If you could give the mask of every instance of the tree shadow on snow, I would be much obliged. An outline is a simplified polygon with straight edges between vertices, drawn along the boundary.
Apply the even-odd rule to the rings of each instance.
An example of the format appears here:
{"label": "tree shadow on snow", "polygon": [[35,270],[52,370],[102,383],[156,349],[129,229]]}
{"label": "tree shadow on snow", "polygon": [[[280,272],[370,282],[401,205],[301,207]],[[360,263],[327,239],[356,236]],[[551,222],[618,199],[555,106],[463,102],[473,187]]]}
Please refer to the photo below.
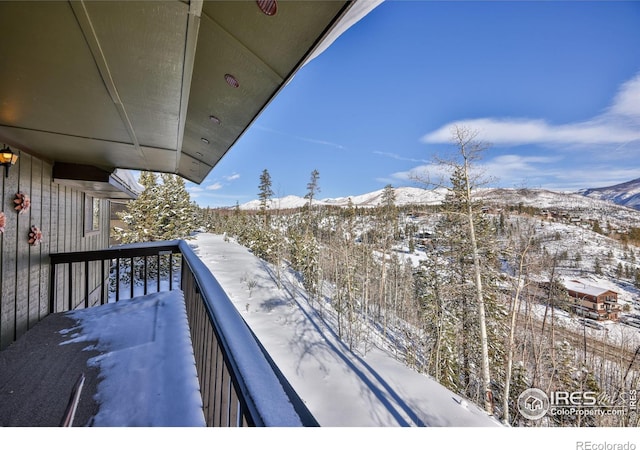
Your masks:
{"label": "tree shadow on snow", "polygon": [[[317,322],[318,316],[312,317],[298,301],[297,296],[306,298],[306,293],[299,290],[295,293],[291,291],[291,287],[283,283],[282,287],[298,307],[301,312],[321,336],[325,338],[325,343],[334,354],[338,356],[370,391],[373,395],[387,410],[393,416],[400,426],[407,427],[414,425],[423,427],[427,425],[396,391],[387,382],[383,377],[359,356],[349,349],[330,326],[323,327]],[[273,270],[268,264],[263,263],[263,267],[275,281]],[[407,421],[407,416],[411,422]]]}

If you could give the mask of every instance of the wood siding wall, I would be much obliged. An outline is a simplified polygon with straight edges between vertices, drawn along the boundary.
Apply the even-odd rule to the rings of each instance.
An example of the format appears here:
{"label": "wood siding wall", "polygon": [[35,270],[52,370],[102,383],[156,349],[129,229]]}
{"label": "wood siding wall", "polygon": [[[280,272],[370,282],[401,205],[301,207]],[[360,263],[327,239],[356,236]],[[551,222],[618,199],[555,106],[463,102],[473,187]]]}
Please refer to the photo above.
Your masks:
{"label": "wood siding wall", "polygon": [[[84,233],[84,193],[52,182],[52,164],[22,152],[16,165],[10,168],[7,178],[4,169],[0,167],[0,193],[2,197],[2,210],[6,216],[5,232],[0,234],[0,289],[1,293],[0,310],[0,349],[4,349],[49,313],[49,276],[50,272],[49,253],[103,249],[109,247],[109,200],[101,200],[100,232]],[[69,288],[77,289],[79,294],[76,298],[82,298],[82,284],[75,282],[73,286],[69,286],[67,268],[57,274],[60,293],[57,297],[55,312],[69,310],[68,306],[62,299]],[[20,215],[14,209],[15,194],[21,190],[31,197],[31,208],[26,212]],[[43,241],[38,245],[32,246],[28,244],[28,235],[32,224],[42,229]],[[83,267],[73,267],[75,280],[82,280]],[[92,279],[92,291],[101,284],[99,279]]]}

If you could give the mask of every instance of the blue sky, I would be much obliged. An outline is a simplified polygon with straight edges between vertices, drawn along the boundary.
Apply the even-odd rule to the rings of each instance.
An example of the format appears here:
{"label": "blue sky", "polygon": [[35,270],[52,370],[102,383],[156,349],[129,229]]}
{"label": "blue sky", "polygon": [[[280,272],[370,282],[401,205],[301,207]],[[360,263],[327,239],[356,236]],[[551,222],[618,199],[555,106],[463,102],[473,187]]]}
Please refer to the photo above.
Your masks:
{"label": "blue sky", "polygon": [[200,185],[187,184],[191,196],[201,207],[234,206],[257,198],[260,173],[265,169],[269,171],[275,196],[304,195],[313,170],[319,170],[319,198],[358,195],[391,186],[415,186],[413,174],[436,173],[432,158],[449,154],[453,148],[449,137],[452,124],[464,124],[479,132],[479,139],[491,145],[478,165],[497,186],[571,190],[615,184],[640,177],[640,1],[617,2],[405,1],[384,1],[300,71]]}

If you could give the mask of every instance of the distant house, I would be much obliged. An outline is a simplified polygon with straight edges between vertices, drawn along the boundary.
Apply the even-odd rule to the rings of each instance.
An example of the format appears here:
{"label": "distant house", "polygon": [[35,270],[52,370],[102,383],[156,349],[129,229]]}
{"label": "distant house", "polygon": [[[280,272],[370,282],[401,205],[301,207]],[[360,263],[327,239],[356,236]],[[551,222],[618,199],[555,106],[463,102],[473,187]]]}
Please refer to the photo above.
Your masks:
{"label": "distant house", "polygon": [[574,280],[564,282],[566,290],[573,303],[572,308],[577,314],[599,320],[619,320],[620,308],[618,301],[618,293],[614,291],[601,287],[587,284]]}
{"label": "distant house", "polygon": [[434,232],[429,230],[421,229],[413,235],[416,244],[422,247],[433,248],[434,246],[433,240],[434,236]]}

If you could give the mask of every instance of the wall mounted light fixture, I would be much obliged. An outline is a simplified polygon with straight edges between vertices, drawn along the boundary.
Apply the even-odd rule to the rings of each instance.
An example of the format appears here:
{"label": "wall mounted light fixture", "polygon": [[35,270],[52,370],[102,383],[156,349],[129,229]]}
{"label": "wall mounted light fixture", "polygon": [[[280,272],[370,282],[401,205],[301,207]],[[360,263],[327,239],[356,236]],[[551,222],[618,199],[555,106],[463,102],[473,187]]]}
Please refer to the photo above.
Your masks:
{"label": "wall mounted light fixture", "polygon": [[0,152],[0,165],[5,166],[5,176],[8,177],[9,168],[16,163],[17,159],[18,159],[18,155],[14,153],[10,148],[5,145],[4,144],[4,148]]}

